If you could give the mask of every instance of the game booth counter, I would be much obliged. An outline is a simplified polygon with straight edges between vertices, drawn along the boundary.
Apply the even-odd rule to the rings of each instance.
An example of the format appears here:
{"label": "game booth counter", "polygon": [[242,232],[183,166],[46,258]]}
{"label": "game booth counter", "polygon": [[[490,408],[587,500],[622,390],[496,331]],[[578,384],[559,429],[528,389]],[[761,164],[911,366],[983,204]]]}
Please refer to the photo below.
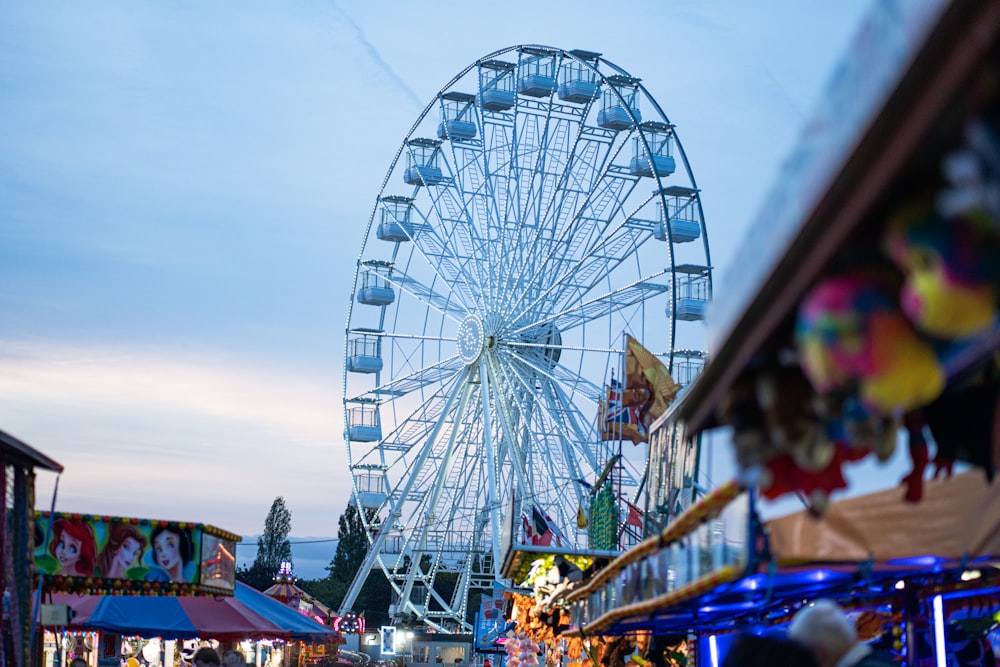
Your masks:
{"label": "game booth counter", "polygon": [[[808,510],[760,523],[752,510],[752,493],[733,480],[689,509],[667,529],[619,557],[590,580],[548,603],[544,613],[559,623],[557,640],[587,641],[608,651],[625,638],[625,653],[656,661],[655,651],[684,655],[690,664],[718,665],[734,632],[782,628],[806,601],[829,597],[855,613],[860,635],[905,664],[935,664],[936,636],[944,637],[943,650],[959,642],[958,637],[982,639],[997,625],[1000,600],[1000,484],[987,484],[981,471],[971,470],[947,478],[928,480],[922,503],[907,503],[896,488],[838,501],[820,521]],[[734,512],[728,521],[737,522],[741,513],[747,522],[746,540],[719,525],[726,511],[750,496],[750,513]],[[720,544],[720,532],[731,536]]]}
{"label": "game booth counter", "polygon": [[[929,0],[917,3],[879,0],[872,7],[757,217],[709,311],[710,361],[660,424],[692,440],[712,432],[731,445],[739,476],[705,496],[648,539],[578,585],[534,601],[534,619],[552,627],[557,641],[584,642],[580,663],[607,661],[602,652],[708,665],[721,661],[727,637],[740,630],[780,627],[807,601],[830,596],[856,609],[866,638],[874,636],[905,665],[942,665],[960,646],[976,646],[996,623],[997,565],[996,471],[1000,463],[1000,367],[1000,3],[995,0]],[[860,462],[887,463],[898,446],[908,451],[912,468],[904,477],[884,475],[884,490],[862,499],[841,498],[848,486],[844,471]],[[756,512],[759,500],[798,496],[809,507],[798,515],[763,523]]]}

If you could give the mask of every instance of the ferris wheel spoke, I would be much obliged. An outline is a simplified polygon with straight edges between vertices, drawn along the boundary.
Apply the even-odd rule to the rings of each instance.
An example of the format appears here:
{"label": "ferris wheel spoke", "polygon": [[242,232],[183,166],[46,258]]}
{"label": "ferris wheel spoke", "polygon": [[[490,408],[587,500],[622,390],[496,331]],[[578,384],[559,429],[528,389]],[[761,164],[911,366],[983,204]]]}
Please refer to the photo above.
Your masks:
{"label": "ferris wheel spoke", "polygon": [[461,398],[455,411],[446,445],[430,482],[429,493],[423,500],[425,513],[417,546],[413,553],[414,564],[407,576],[401,599],[408,603],[416,575],[422,569],[420,564],[428,546],[428,538],[441,497],[450,478],[454,473],[453,462],[459,437],[459,426],[463,423],[473,390],[473,384],[465,382],[461,390]]}
{"label": "ferris wheel spoke", "polygon": [[[554,161],[557,171],[543,171],[536,166],[532,174],[531,184],[539,180],[538,192],[546,198],[544,210],[540,201],[534,218],[542,223],[535,226],[532,236],[525,245],[526,249],[525,257],[539,257],[543,265],[548,263],[556,251],[564,248],[565,244],[559,241],[574,231],[573,225],[578,216],[566,216],[562,219],[549,216],[550,205],[558,198],[562,203],[563,195],[576,200],[580,193],[559,189],[568,176],[567,171],[573,163],[571,149],[565,145],[556,150],[551,145],[544,153],[546,160],[545,166],[547,170]],[[561,131],[554,132],[553,140],[565,139],[570,129],[563,123],[557,123],[556,128]],[[595,188],[597,183],[589,183],[588,188]],[[571,207],[561,207],[560,210],[569,211]]]}
{"label": "ferris wheel spoke", "polygon": [[409,275],[401,273],[389,273],[384,277],[387,281],[409,294],[414,298],[438,311],[456,322],[460,322],[470,310],[466,305],[457,300],[453,301],[452,296],[457,297],[457,292],[450,290],[447,296],[443,295]]}
{"label": "ferris wheel spoke", "polygon": [[[362,469],[372,466],[384,470],[401,466],[404,470],[409,471],[409,462],[413,457],[409,455],[419,448],[439,422],[438,416],[443,413],[444,409],[454,388],[451,382],[441,383],[436,391],[415,407],[405,419],[401,420],[369,451],[356,459],[352,467]],[[459,381],[454,377],[453,382]]]}
{"label": "ferris wheel spoke", "polygon": [[513,408],[509,401],[509,397],[504,391],[497,391],[492,388],[505,386],[502,372],[495,358],[490,356],[486,365],[493,400],[500,422],[499,431],[502,447],[498,463],[502,465],[508,459],[512,466],[516,486],[523,491],[530,488],[530,480],[525,461],[517,444],[519,418],[514,415]]}
{"label": "ferris wheel spoke", "polygon": [[541,256],[528,286],[514,295],[519,299],[509,305],[514,308],[523,307],[528,300],[537,301],[537,295],[547,287],[549,281],[564,274],[567,267],[572,266],[573,258],[584,252],[586,248],[599,243],[615,216],[620,214],[621,204],[636,185],[639,180],[612,170],[610,158],[604,172],[572,217],[573,228],[568,227],[563,230],[567,242],[551,243]]}
{"label": "ferris wheel spoke", "polygon": [[[443,243],[442,250],[450,251],[451,264],[460,270],[460,276],[468,285],[480,285],[484,283],[483,262],[479,261],[481,250],[484,244],[471,221],[467,206],[454,182],[453,166],[448,162],[448,171],[453,174],[439,184],[428,187],[432,209],[437,219],[437,225],[432,224],[432,229],[440,228],[449,230],[449,234],[443,239],[438,234],[433,237]],[[471,290],[471,296],[478,297],[478,290]]]}
{"label": "ferris wheel spoke", "polygon": [[415,369],[405,375],[398,376],[386,383],[379,385],[358,397],[371,396],[383,400],[392,401],[404,396],[410,395],[430,385],[443,383],[449,378],[453,377],[461,371],[463,364],[460,358],[456,355],[442,360],[424,368]]}
{"label": "ferris wheel spoke", "polygon": [[[492,180],[486,172],[485,155],[482,143],[451,142],[452,156],[455,166],[455,182],[468,213],[470,226],[477,221],[483,228],[478,231],[476,252],[477,260],[481,266],[493,266],[488,221],[497,215],[496,200],[492,192]],[[495,297],[492,271],[486,271],[484,276],[485,280],[485,287],[478,302],[481,309]]]}
{"label": "ferris wheel spoke", "polygon": [[[449,290],[461,294],[456,300],[463,303],[472,303],[475,283],[463,269],[462,263],[458,261],[446,239],[442,238],[438,230],[419,206],[412,204],[408,210],[418,217],[418,223],[400,219],[394,215],[393,219],[401,226],[407,237],[412,243],[415,252],[443,284],[449,286]],[[404,201],[410,201],[407,197]]]}
{"label": "ferris wheel spoke", "polygon": [[[553,399],[558,405],[559,412],[574,416],[565,421],[571,429],[576,442],[583,443],[588,442],[599,437],[595,429],[588,427],[591,423],[581,411],[579,406],[570,399],[560,384],[556,383],[548,386],[553,395]],[[581,447],[580,450],[583,455],[583,459],[589,466],[590,471],[598,468],[600,463],[594,449],[590,447]]]}
{"label": "ferris wheel spoke", "polygon": [[655,220],[639,219],[637,211],[621,220],[616,228],[580,252],[578,258],[572,261],[567,258],[558,259],[558,270],[553,272],[556,277],[550,280],[548,286],[524,309],[531,310],[544,300],[559,304],[572,296],[577,298],[588,292],[604,277],[608,275],[640,247],[651,238]]}
{"label": "ferris wheel spoke", "polygon": [[631,307],[642,304],[648,299],[670,292],[670,285],[651,282],[655,279],[669,273],[667,270],[660,270],[630,284],[584,302],[563,309],[546,317],[522,325],[510,333],[515,334],[525,332],[545,324],[552,324],[560,331],[565,332],[598,318],[607,317]]}
{"label": "ferris wheel spoke", "polygon": [[[534,372],[534,368],[520,360],[509,360],[501,365],[507,385],[513,390],[507,394],[508,401],[515,405],[522,416],[522,424],[525,433],[532,435],[535,440],[548,439],[544,434],[551,432],[549,428],[539,428],[550,416],[545,405],[536,400],[536,380]],[[522,443],[522,449],[527,444]],[[554,437],[561,437],[560,433]]]}
{"label": "ferris wheel spoke", "polygon": [[558,504],[557,499],[569,489],[577,486],[567,459],[575,455],[561,428],[562,424],[550,414],[545,404],[528,396],[536,396],[531,382],[513,367],[507,367],[525,391],[518,392],[514,398],[521,411],[532,415],[531,419],[525,422],[525,440],[521,448],[527,451],[527,458],[531,463],[532,475],[547,478],[548,484],[531,484],[526,490],[540,508],[553,509],[560,515],[559,527],[566,528],[572,525],[564,505]]}
{"label": "ferris wheel spoke", "polygon": [[[507,356],[531,367],[540,377],[544,377],[553,382],[576,388],[577,392],[585,396],[600,397],[601,389],[587,378],[571,371],[561,364],[552,365],[543,354],[526,355],[519,351],[520,344],[514,343],[507,346],[510,350]],[[552,347],[544,347],[546,351],[553,349]]]}

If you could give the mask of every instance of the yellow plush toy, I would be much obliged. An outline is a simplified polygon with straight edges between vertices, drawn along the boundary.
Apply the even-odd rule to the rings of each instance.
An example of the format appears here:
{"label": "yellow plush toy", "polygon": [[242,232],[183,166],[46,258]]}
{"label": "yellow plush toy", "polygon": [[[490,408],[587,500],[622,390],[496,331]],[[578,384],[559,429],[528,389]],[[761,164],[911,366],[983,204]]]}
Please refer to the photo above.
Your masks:
{"label": "yellow plush toy", "polygon": [[994,230],[966,216],[943,217],[928,197],[906,205],[891,218],[883,239],[887,253],[906,276],[900,298],[902,310],[918,329],[934,337],[947,340],[961,340],[970,338],[989,330],[997,319],[997,307],[1000,290],[1000,238]]}
{"label": "yellow plush toy", "polygon": [[857,271],[824,279],[808,293],[799,308],[795,336],[803,371],[819,394],[855,394],[862,407],[868,412],[886,417],[898,416],[929,403],[941,393],[945,383],[944,373],[930,345],[920,338],[900,311],[893,291],[887,282],[873,272]]}

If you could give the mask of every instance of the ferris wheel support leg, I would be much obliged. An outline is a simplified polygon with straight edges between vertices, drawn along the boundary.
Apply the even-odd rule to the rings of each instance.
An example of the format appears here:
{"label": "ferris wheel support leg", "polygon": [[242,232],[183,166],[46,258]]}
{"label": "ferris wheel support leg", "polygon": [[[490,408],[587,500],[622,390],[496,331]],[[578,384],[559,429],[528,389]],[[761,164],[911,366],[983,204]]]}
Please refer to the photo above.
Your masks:
{"label": "ferris wheel support leg", "polygon": [[461,375],[444,408],[441,416],[415,463],[402,490],[396,499],[387,518],[382,524],[375,539],[370,546],[364,561],[356,574],[349,590],[341,604],[339,615],[343,616],[345,612],[350,611],[374,564],[379,559],[381,547],[394,522],[402,516],[401,508],[412,489],[419,475],[417,473],[422,469],[433,449],[433,444],[438,438],[445,425],[455,399],[458,395],[457,387],[466,385],[470,370],[466,368]]}
{"label": "ferris wheel support leg", "polygon": [[[516,432],[514,428],[514,423],[509,412],[509,407],[499,393],[496,397],[496,405],[504,425],[502,432],[505,448],[510,457],[522,495],[530,489],[529,478],[526,469],[523,455],[515,443],[511,441],[511,434]],[[497,383],[499,375],[495,359],[491,355],[488,359],[489,363],[489,381],[492,386]]]}
{"label": "ferris wheel support leg", "polygon": [[[457,387],[453,395],[461,394],[461,398],[448,441],[447,450],[443,461],[439,467],[438,472],[429,502],[424,505],[425,516],[418,549],[412,554],[412,564],[407,575],[403,591],[400,600],[404,611],[408,608],[419,615],[418,611],[410,601],[413,585],[418,573],[423,574],[421,564],[427,545],[427,536],[447,478],[455,453],[460,427],[464,420],[465,415],[472,393],[473,386],[471,382],[465,382],[463,391],[459,392]],[[428,448],[432,447],[433,440],[428,443]]]}
{"label": "ferris wheel support leg", "polygon": [[500,522],[497,492],[496,461],[494,454],[494,444],[492,438],[492,429],[489,404],[491,389],[488,370],[485,363],[480,363],[480,376],[482,384],[482,396],[484,444],[486,454],[489,491],[489,501],[490,525],[495,528],[491,532],[491,540],[493,571],[494,576],[498,575],[500,559],[499,530]]}

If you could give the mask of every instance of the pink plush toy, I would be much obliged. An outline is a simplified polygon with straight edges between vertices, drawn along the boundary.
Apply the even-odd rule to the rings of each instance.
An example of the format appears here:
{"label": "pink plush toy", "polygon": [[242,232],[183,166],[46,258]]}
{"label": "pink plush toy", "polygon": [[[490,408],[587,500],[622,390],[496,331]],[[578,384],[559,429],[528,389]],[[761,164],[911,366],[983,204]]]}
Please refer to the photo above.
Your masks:
{"label": "pink plush toy", "polygon": [[896,417],[928,403],[939,395],[945,384],[944,373],[931,347],[917,335],[898,307],[895,294],[884,279],[871,272],[855,272],[826,278],[813,287],[799,306],[795,337],[803,370],[818,394],[855,394],[865,411],[886,417]]}

